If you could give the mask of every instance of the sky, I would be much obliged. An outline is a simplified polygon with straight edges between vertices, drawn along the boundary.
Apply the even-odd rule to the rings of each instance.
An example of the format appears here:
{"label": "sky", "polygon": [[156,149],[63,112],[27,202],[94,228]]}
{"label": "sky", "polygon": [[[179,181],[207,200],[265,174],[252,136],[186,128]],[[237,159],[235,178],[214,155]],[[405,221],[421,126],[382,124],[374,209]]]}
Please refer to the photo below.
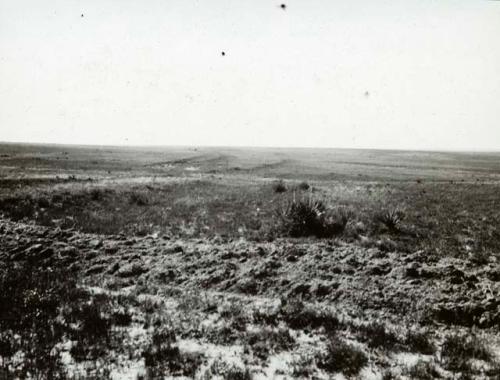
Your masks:
{"label": "sky", "polygon": [[0,141],[113,145],[269,146],[447,150],[500,150],[500,1],[476,0],[278,0],[0,0]]}

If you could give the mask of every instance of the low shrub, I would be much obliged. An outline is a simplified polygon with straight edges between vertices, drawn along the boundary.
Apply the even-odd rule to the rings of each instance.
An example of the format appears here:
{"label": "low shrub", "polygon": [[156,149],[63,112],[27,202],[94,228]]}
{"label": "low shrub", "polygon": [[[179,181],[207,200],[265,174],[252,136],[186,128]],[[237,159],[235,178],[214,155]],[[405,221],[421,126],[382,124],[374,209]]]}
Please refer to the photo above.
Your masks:
{"label": "low shrub", "polygon": [[104,191],[98,188],[94,188],[89,191],[89,194],[92,201],[99,201],[103,199],[104,197]]}
{"label": "low shrub", "polygon": [[341,327],[341,323],[336,315],[326,310],[322,310],[314,309],[305,305],[302,301],[295,299],[287,301],[282,301],[282,305],[280,311],[280,315],[290,328],[295,329],[299,329],[310,328],[314,329],[323,327],[327,333],[331,334]]}
{"label": "low shrub", "polygon": [[288,190],[286,185],[284,181],[283,180],[279,180],[273,184],[273,188],[274,192],[279,193],[283,193],[287,191]]}
{"label": "low shrub", "polygon": [[341,372],[348,377],[355,376],[360,372],[362,368],[366,366],[368,362],[368,358],[364,352],[358,348],[342,340],[337,337],[333,336],[327,344],[327,351],[320,358],[318,362],[318,367],[328,372],[333,373]]}
{"label": "low shrub", "polygon": [[426,355],[433,355],[436,350],[435,346],[429,338],[428,333],[424,331],[417,331],[409,330],[406,335],[405,340],[405,346],[412,352],[417,352]]}
{"label": "low shrub", "polygon": [[306,191],[310,189],[310,184],[305,181],[301,182],[297,185],[298,190]]}
{"label": "low shrub", "polygon": [[437,371],[436,367],[433,363],[421,360],[420,360],[408,368],[407,373],[411,379],[427,380],[431,380],[441,378],[441,374]]}
{"label": "low shrub", "polygon": [[252,347],[254,354],[261,359],[266,360],[269,355],[292,349],[295,344],[295,339],[290,334],[289,330],[286,328],[275,328],[265,327],[259,330],[248,332],[244,338],[247,344]]}
{"label": "low shrub", "polygon": [[149,204],[149,199],[147,195],[143,193],[139,192],[132,192],[129,197],[130,203],[139,206],[145,206]]}
{"label": "low shrub", "polygon": [[389,350],[393,350],[399,348],[400,344],[398,337],[395,333],[382,324],[377,322],[373,322],[368,324],[358,326],[358,333],[362,341],[367,343],[368,347],[373,348],[383,348]]}

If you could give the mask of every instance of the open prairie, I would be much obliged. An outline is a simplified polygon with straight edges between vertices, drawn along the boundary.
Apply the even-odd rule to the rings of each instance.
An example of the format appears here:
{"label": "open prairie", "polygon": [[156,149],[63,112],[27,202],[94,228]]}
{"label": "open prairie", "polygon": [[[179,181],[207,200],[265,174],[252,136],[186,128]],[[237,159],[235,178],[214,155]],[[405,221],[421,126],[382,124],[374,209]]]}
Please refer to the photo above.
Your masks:
{"label": "open prairie", "polygon": [[365,379],[500,378],[500,153],[415,152],[370,150],[172,147],[134,148],[47,145],[0,144],[0,378],[154,379],[167,378],[225,379],[360,378]]}

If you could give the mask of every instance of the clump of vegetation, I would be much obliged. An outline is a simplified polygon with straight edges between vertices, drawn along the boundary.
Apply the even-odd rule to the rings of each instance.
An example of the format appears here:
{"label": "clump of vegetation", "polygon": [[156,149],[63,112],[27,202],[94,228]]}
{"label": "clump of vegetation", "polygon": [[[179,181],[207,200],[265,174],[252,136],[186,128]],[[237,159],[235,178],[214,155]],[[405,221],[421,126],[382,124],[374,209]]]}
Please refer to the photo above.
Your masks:
{"label": "clump of vegetation", "polygon": [[114,325],[123,327],[125,326],[129,326],[132,322],[132,317],[130,313],[124,310],[119,310],[121,311],[115,311],[112,315],[112,320]]}
{"label": "clump of vegetation", "polygon": [[259,324],[270,326],[277,326],[279,323],[280,314],[279,316],[280,311],[275,309],[259,309],[261,308],[253,310],[252,319],[254,323]]}
{"label": "clump of vegetation", "polygon": [[279,193],[283,193],[287,191],[288,189],[284,181],[283,180],[279,180],[273,184],[273,188],[274,192]]}
{"label": "clump of vegetation", "polygon": [[292,376],[300,378],[312,378],[315,371],[314,364],[314,357],[303,354],[296,359],[291,363],[292,371]]}
{"label": "clump of vegetation", "polygon": [[382,224],[391,231],[397,231],[402,221],[405,219],[406,215],[402,209],[398,208],[388,208],[390,209],[383,210],[376,213],[375,218],[376,221]]}
{"label": "clump of vegetation", "polygon": [[280,328],[276,329],[268,327],[265,327],[256,331],[248,332],[245,337],[245,340],[248,345],[252,347],[254,354],[261,359],[266,360],[270,354],[289,350],[293,348],[295,344],[295,339],[290,334],[289,330],[286,328]]}
{"label": "clump of vegetation", "polygon": [[481,265],[486,265],[489,263],[490,259],[490,252],[489,252],[485,250],[480,247],[476,247],[469,255],[469,261],[473,264],[483,266]]}
{"label": "clump of vegetation", "polygon": [[176,337],[174,332],[168,328],[154,331],[150,344],[145,350],[142,355],[144,357],[148,378],[161,378],[167,375],[175,375],[193,377],[202,362],[202,357],[198,354],[193,354],[181,353],[176,343]]}
{"label": "clump of vegetation", "polygon": [[306,191],[310,189],[311,187],[308,182],[304,181],[300,182],[297,186],[297,187],[299,190]]}
{"label": "clump of vegetation", "polygon": [[327,346],[327,351],[319,358],[318,367],[328,372],[333,373],[341,372],[346,376],[350,377],[358,374],[362,368],[366,366],[368,362],[368,358],[364,352],[358,348],[348,343],[335,336],[331,336]]}
{"label": "clump of vegetation", "polygon": [[319,238],[327,238],[343,232],[352,214],[347,209],[341,208],[334,210],[330,208],[321,200],[315,199],[311,196],[298,199],[294,198],[278,211],[278,217],[281,230],[285,235],[293,237],[300,237],[315,236]]}
{"label": "clump of vegetation", "polygon": [[293,329],[303,329],[308,327],[313,329],[323,327],[328,333],[332,333],[342,326],[336,315],[326,310],[319,310],[307,306],[301,301],[297,299],[287,300],[282,301],[282,305],[280,311],[281,318],[287,323],[287,325]]}
{"label": "clump of vegetation", "polygon": [[457,333],[446,336],[441,348],[441,354],[445,368],[455,371],[466,371],[470,370],[469,360],[473,359],[483,360],[487,362],[491,361],[493,356],[490,350],[480,338],[476,334],[472,333],[468,334],[464,333]]}
{"label": "clump of vegetation", "polygon": [[249,322],[249,316],[245,313],[243,308],[241,304],[236,302],[229,302],[231,303],[226,303],[222,305],[219,309],[220,316],[228,321],[229,325],[233,330],[240,331],[245,331],[247,323]]}
{"label": "clump of vegetation", "polygon": [[362,341],[366,342],[370,348],[383,348],[389,350],[393,350],[398,348],[399,342],[398,336],[394,332],[390,330],[384,325],[376,322],[374,322],[367,324],[358,326],[359,334]]}
{"label": "clump of vegetation", "polygon": [[433,363],[421,360],[418,361],[418,362],[408,368],[407,373],[411,379],[428,380],[436,379],[441,377],[440,373],[437,371],[436,367]]}
{"label": "clump of vegetation", "polygon": [[435,346],[429,338],[428,334],[424,331],[419,331],[409,330],[406,335],[405,340],[405,346],[412,352],[417,352],[426,355],[433,355],[436,350]]}
{"label": "clump of vegetation", "polygon": [[106,353],[110,338],[111,321],[103,315],[103,309],[105,306],[102,301],[96,300],[92,300],[91,302],[78,305],[69,312],[66,318],[70,321],[77,321],[76,326],[71,332],[72,339],[77,342],[72,347],[70,352],[74,359],[78,361],[89,360],[94,360],[105,355]]}
{"label": "clump of vegetation", "polygon": [[98,188],[94,188],[89,191],[90,199],[93,201],[99,201],[103,199],[105,194],[106,193],[102,190]]}
{"label": "clump of vegetation", "polygon": [[0,199],[0,210],[4,212],[8,215],[15,220],[21,220],[25,218],[30,218],[34,216],[36,211],[38,202],[29,195],[22,196],[24,197],[10,198]]}
{"label": "clump of vegetation", "polygon": [[248,368],[244,367],[243,368],[235,365],[226,363],[220,360],[215,360],[207,369],[204,373],[202,377],[203,380],[210,380],[217,376],[221,376],[225,380],[251,380],[252,378],[251,372]]}
{"label": "clump of vegetation", "polygon": [[145,193],[133,191],[130,195],[130,203],[139,206],[145,206],[149,204],[149,199],[147,195]]}

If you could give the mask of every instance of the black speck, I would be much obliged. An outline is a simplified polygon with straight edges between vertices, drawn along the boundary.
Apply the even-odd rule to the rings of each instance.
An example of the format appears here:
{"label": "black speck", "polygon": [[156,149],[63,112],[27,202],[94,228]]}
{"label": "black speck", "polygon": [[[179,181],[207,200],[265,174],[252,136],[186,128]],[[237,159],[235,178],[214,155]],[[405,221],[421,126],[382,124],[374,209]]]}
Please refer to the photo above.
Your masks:
{"label": "black speck", "polygon": [[286,4],[283,3],[279,6],[283,9],[287,9],[285,8],[287,7]]}
{"label": "black speck", "polygon": [[84,16],[84,14],[81,14],[82,19]]}
{"label": "black speck", "polygon": [[226,54],[223,50],[221,53],[222,56],[225,56]]}

